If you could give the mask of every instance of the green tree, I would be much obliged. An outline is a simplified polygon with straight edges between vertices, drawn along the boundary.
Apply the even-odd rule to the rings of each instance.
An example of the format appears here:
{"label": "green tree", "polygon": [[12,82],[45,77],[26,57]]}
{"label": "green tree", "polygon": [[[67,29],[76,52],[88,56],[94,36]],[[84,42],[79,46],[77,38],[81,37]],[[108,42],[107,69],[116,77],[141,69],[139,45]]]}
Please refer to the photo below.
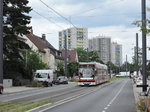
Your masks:
{"label": "green tree", "polygon": [[112,62],[108,61],[110,62],[107,62],[106,66],[107,64],[108,68],[109,74],[111,70],[112,73],[118,74],[119,73],[121,68],[119,66],[115,66]]}
{"label": "green tree", "polygon": [[95,51],[88,51],[85,49],[78,48],[77,50],[79,61],[80,62],[89,62],[94,61],[98,62],[103,63],[103,61],[99,59],[101,58],[99,57],[97,52]]}
{"label": "green tree", "polygon": [[62,76],[63,75],[64,76],[65,75],[64,70],[64,62],[60,61],[59,60],[56,64],[57,68],[56,72],[57,76]]}
{"label": "green tree", "polygon": [[88,60],[88,52],[85,50],[81,48],[78,48],[77,50],[79,61],[80,62],[87,62]]}
{"label": "green tree", "polygon": [[[3,18],[4,18],[3,22],[4,26],[3,27],[4,31],[3,36],[4,34],[3,38],[4,42],[3,46],[4,52],[4,73],[5,75],[10,73],[15,72],[15,74],[19,73],[20,75],[20,70],[24,69],[23,68],[23,64],[22,62],[23,58],[21,54],[22,49],[29,49],[29,47],[24,41],[20,36],[24,35],[22,34],[27,34],[30,28],[30,27],[26,26],[30,23],[30,19],[31,17],[27,15],[32,9],[31,8],[27,6],[28,2],[28,0],[4,0],[4,13]],[[13,66],[14,65],[16,66]]]}
{"label": "green tree", "polygon": [[33,74],[36,70],[41,69],[49,69],[48,65],[46,63],[42,62],[42,61],[39,56],[39,53],[35,51],[31,50],[26,50],[22,51],[23,56],[23,60],[24,72],[25,76],[24,77],[28,79],[32,80],[34,74]]}
{"label": "green tree", "polygon": [[90,61],[94,61],[104,64],[102,60],[100,60],[100,58],[97,52],[95,51],[91,51],[89,52],[89,56],[88,60]]}
{"label": "green tree", "polygon": [[[138,26],[139,28],[140,26],[140,30],[146,32],[144,33],[149,34],[150,32],[150,20],[147,19],[146,21],[137,20],[133,22],[133,24]],[[142,23],[145,23],[147,27],[146,28],[146,29],[142,27]],[[148,7],[147,6],[147,11],[149,11],[150,13],[150,8]]]}
{"label": "green tree", "polygon": [[78,63],[76,62],[72,62],[68,64],[68,72],[70,77],[72,77],[78,74]]}

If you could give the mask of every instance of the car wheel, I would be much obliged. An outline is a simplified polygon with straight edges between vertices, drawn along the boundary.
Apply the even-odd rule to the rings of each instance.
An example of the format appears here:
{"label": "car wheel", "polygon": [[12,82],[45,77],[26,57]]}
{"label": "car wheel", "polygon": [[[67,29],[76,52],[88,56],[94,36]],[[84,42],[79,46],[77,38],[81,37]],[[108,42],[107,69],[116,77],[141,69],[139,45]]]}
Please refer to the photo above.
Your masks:
{"label": "car wheel", "polygon": [[4,93],[3,92],[3,89],[1,87],[0,89],[0,94]]}

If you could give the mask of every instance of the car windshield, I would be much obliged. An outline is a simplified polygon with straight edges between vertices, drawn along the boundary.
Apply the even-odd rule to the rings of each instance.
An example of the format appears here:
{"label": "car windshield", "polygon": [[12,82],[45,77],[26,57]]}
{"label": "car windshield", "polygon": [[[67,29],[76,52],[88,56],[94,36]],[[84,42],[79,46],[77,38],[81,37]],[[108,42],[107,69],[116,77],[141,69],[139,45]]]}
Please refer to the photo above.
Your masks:
{"label": "car windshield", "polygon": [[48,73],[37,73],[36,76],[36,78],[47,78],[48,77]]}

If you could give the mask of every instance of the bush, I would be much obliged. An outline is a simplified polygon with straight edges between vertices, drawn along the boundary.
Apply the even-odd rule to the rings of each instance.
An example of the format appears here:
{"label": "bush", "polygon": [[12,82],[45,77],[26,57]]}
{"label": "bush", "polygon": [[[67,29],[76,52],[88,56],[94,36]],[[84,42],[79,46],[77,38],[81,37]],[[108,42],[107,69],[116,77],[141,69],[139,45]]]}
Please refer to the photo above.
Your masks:
{"label": "bush", "polygon": [[36,81],[32,81],[29,85],[26,86],[29,87],[43,87],[43,84],[40,82]]}
{"label": "bush", "polygon": [[145,99],[143,98],[139,98],[139,100],[136,104],[137,109],[141,112],[144,112],[145,110]]}

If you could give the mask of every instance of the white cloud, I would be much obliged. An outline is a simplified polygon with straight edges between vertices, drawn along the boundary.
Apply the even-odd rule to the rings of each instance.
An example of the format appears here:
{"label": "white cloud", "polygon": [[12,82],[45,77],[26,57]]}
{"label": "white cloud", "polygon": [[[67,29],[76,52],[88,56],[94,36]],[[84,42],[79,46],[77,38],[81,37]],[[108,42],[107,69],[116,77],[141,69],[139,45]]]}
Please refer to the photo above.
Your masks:
{"label": "white cloud", "polygon": [[[131,28],[131,23],[135,20],[140,19],[141,8],[141,1],[139,0],[105,0],[101,1],[99,0],[99,2],[96,0],[83,2],[74,3],[76,4],[70,3],[76,1],[66,0],[42,0],[43,1],[60,13],[68,18],[68,16],[77,14],[76,15],[72,17],[78,19],[75,25],[77,26],[82,24],[84,26],[88,26],[89,32],[89,38],[95,37],[96,36],[100,34],[101,35],[109,36],[113,39],[111,40],[123,45],[123,59],[125,62],[125,56],[127,53],[130,61],[131,61],[131,57],[133,56],[133,52],[132,48],[134,47],[135,43],[135,33],[140,31],[139,30],[135,25],[135,28]],[[53,21],[54,19],[58,25],[63,27],[64,28],[60,28],[56,25],[44,19],[37,15],[36,17],[32,16],[31,26],[33,26],[34,34],[41,36],[44,33],[48,34],[47,35],[47,39],[54,47],[58,49],[58,31],[60,31],[69,27],[71,26],[66,22],[66,21],[61,18],[58,19],[59,16],[55,14],[51,11],[44,5],[40,2],[40,0],[29,0],[30,4],[29,5],[35,10],[46,17],[52,17]],[[90,15],[95,15],[96,17],[91,19],[91,21],[85,21],[88,19],[83,19],[79,16],[92,16]],[[140,38],[139,42],[141,47],[141,34],[139,34],[139,38]],[[150,40],[148,37],[148,46],[150,46]],[[90,9],[94,9],[90,11],[89,11],[85,13],[85,11],[86,11]],[[150,55],[148,55],[148,59],[150,60]],[[147,2],[147,4],[150,4],[150,2]],[[96,24],[95,21],[99,21]],[[106,23],[102,25],[99,25],[103,23]],[[111,16],[106,16],[108,15],[113,15]],[[119,15],[124,14],[121,16]],[[104,25],[107,24],[107,26]],[[56,18],[53,17],[58,17]]]}
{"label": "white cloud", "polygon": [[[49,22],[49,21],[46,20],[41,18],[42,19],[33,19],[31,20],[31,24],[29,25],[31,25],[33,29],[33,33],[36,35],[41,36],[42,34],[46,34],[46,38],[57,50],[58,48],[58,41],[59,43],[58,38],[58,31],[60,31],[63,29],[59,27],[54,24]],[[62,23],[58,23],[57,21],[57,25],[58,24],[64,28],[67,28],[68,26],[69,25]]]}

